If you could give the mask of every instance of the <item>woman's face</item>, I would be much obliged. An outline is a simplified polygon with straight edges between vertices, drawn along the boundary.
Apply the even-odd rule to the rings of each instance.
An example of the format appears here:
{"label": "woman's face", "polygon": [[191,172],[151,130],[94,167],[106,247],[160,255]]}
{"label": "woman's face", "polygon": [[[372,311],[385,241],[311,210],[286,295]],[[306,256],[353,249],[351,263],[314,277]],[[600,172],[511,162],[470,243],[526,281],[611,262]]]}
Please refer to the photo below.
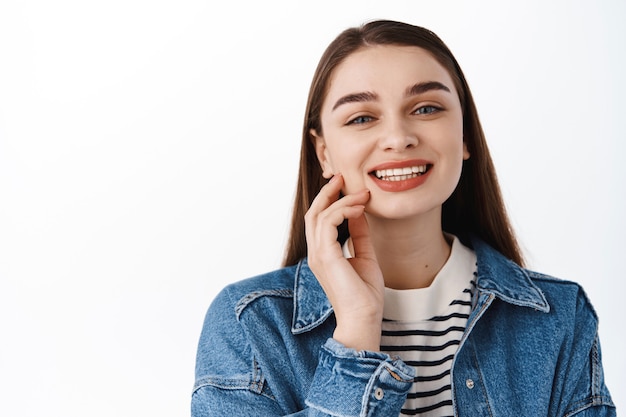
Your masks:
{"label": "woman's face", "polygon": [[372,195],[365,209],[368,214],[385,218],[401,219],[440,209],[455,188],[460,177],[463,160],[470,157],[463,139],[463,122],[461,106],[452,79],[446,69],[422,48],[406,46],[373,46],[361,49],[347,57],[334,71],[330,79],[327,93],[321,109],[322,136],[312,131],[318,158],[326,178],[341,173],[345,180],[344,194],[350,194],[367,188]]}

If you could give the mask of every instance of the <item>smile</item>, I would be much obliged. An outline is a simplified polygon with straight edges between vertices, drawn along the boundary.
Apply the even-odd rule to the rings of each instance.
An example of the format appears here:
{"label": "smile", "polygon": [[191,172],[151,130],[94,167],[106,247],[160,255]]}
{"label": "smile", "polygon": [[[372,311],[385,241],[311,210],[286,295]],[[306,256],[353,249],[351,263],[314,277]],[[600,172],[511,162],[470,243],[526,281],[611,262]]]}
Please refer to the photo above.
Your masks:
{"label": "smile", "polygon": [[385,181],[402,181],[420,176],[426,173],[430,167],[430,165],[419,165],[415,166],[399,168],[376,170],[371,173],[378,179]]}

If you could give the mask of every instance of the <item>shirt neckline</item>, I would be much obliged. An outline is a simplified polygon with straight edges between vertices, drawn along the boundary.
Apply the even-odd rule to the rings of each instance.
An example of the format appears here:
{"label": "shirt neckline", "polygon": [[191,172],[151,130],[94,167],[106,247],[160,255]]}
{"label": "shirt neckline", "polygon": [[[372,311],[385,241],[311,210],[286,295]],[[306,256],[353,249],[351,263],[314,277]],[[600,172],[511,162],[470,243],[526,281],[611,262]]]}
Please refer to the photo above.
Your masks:
{"label": "shirt neckline", "polygon": [[476,270],[476,254],[464,245],[454,236],[449,258],[438,273],[429,287],[414,289],[399,290],[385,287],[383,316],[386,320],[401,321],[425,321],[443,313],[453,301],[460,298],[464,290],[469,287]]}

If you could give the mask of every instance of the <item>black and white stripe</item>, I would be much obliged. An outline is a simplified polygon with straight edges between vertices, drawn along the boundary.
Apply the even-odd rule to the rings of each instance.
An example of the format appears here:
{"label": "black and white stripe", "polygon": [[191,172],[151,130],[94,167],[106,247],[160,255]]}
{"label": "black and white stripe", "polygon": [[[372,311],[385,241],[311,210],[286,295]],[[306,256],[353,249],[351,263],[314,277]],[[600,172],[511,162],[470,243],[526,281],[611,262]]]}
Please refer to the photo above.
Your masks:
{"label": "black and white stripe", "polygon": [[413,321],[402,321],[384,320],[381,341],[381,350],[393,356],[399,356],[405,363],[416,368],[417,375],[401,412],[401,416],[453,416],[450,372],[453,360],[463,334],[471,308],[471,301],[476,282],[471,281],[470,285],[450,303],[442,314],[434,316],[427,320]]}

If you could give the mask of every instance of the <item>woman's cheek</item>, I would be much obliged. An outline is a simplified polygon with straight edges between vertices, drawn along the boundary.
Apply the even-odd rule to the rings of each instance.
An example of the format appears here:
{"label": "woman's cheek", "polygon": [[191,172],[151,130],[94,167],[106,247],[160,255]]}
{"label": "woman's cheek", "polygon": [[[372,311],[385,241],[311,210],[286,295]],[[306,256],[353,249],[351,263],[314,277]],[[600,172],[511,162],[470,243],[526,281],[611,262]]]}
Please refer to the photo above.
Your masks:
{"label": "woman's cheek", "polygon": [[360,191],[364,189],[365,185],[363,179],[357,176],[352,176],[347,174],[343,174],[344,176],[344,186],[342,191],[344,195],[352,194]]}

